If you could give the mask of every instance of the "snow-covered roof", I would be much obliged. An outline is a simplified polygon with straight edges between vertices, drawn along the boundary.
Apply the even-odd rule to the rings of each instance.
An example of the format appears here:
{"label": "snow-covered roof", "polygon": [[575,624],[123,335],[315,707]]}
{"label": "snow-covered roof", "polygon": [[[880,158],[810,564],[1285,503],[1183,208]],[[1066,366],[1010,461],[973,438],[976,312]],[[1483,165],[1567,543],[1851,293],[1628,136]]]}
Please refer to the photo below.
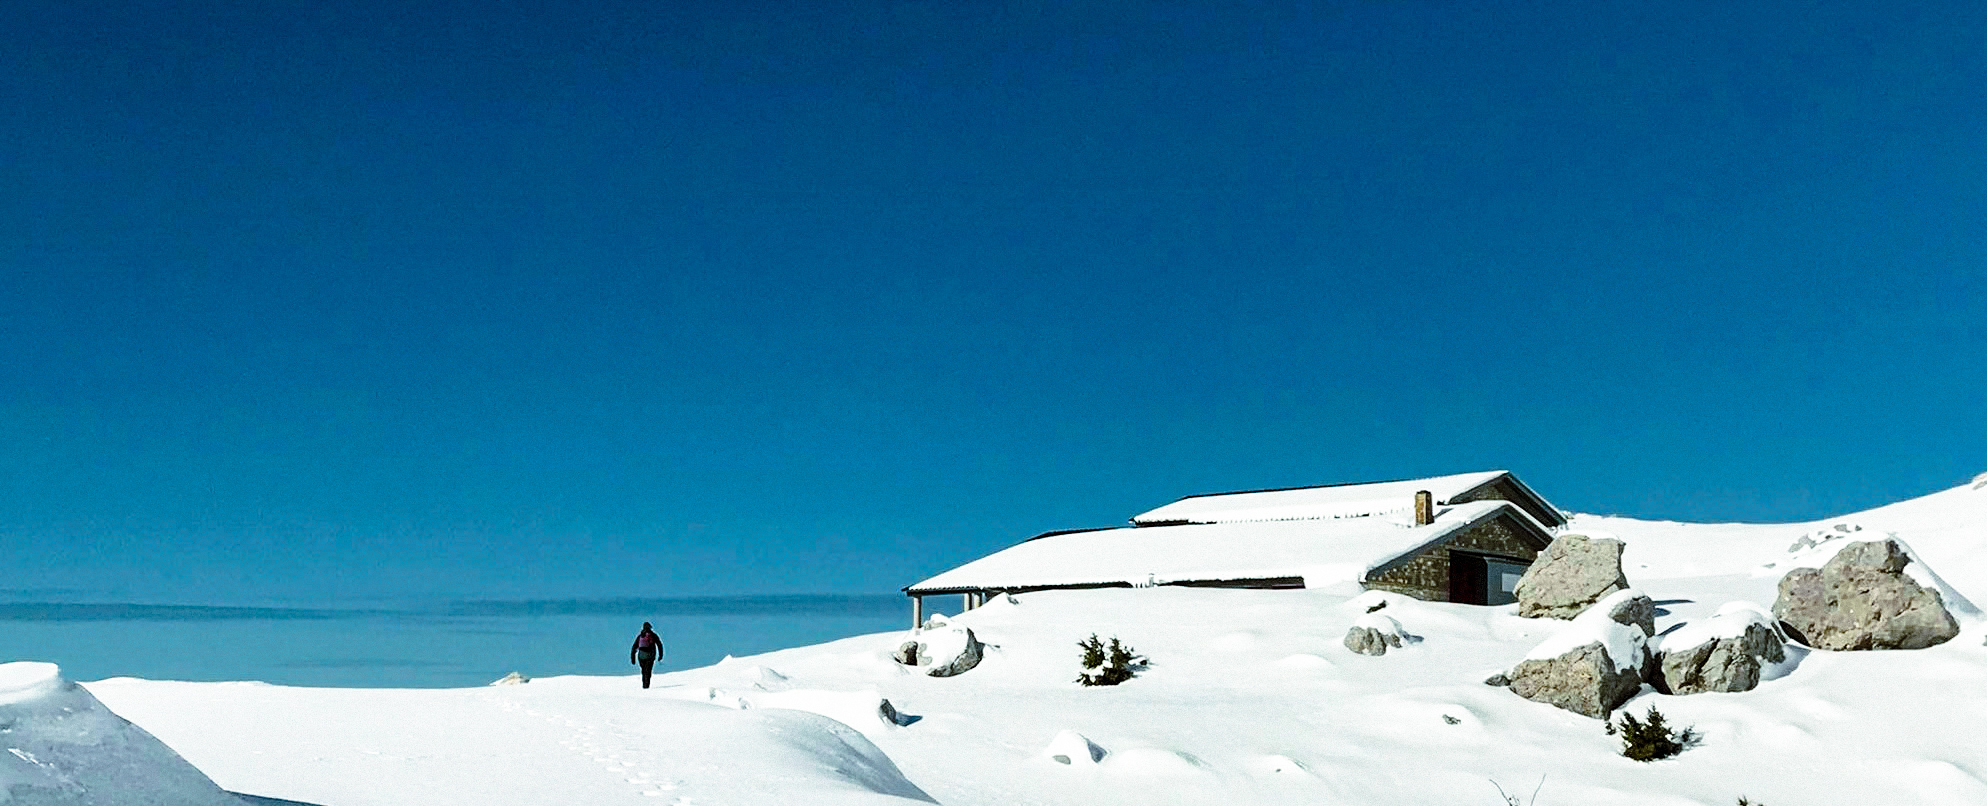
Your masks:
{"label": "snow-covered roof", "polygon": [[911,594],[1120,584],[1147,585],[1302,578],[1305,588],[1362,580],[1368,572],[1504,511],[1530,521],[1530,516],[1506,501],[1484,501],[1439,507],[1432,525],[1413,526],[1411,512],[1402,517],[1375,517],[1127,527],[1040,536],[905,588]]}
{"label": "snow-covered roof", "polygon": [[1131,518],[1136,525],[1192,524],[1359,518],[1412,512],[1415,493],[1427,489],[1439,504],[1508,475],[1507,471],[1497,470],[1407,480],[1190,496]]}

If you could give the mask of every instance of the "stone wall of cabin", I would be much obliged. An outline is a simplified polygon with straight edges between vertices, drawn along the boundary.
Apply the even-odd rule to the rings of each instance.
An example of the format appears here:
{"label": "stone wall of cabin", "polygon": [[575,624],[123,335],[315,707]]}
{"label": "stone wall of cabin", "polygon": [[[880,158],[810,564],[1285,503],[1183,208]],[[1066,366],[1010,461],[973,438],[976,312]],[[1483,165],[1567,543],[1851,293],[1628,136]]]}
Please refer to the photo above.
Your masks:
{"label": "stone wall of cabin", "polygon": [[1507,501],[1524,510],[1545,525],[1551,526],[1558,521],[1539,510],[1529,497],[1521,495],[1511,478],[1506,476],[1480,489],[1456,497],[1447,503],[1454,504],[1488,500]]}
{"label": "stone wall of cabin", "polygon": [[1366,582],[1366,588],[1391,591],[1427,601],[1447,601],[1449,596],[1450,549],[1460,549],[1509,558],[1527,563],[1535,559],[1539,550],[1514,529],[1508,514],[1503,514],[1491,520],[1460,532],[1449,540],[1430,548],[1409,560]]}
{"label": "stone wall of cabin", "polygon": [[1517,503],[1519,498],[1508,477],[1504,477],[1489,485],[1449,500],[1448,503],[1455,504],[1491,500],[1505,501]]}

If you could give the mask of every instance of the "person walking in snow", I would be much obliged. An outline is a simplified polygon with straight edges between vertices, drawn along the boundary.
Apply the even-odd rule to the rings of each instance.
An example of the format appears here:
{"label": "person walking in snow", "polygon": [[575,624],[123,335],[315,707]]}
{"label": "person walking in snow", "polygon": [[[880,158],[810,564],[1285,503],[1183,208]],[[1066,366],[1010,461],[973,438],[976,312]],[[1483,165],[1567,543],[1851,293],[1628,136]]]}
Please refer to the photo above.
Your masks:
{"label": "person walking in snow", "polygon": [[644,622],[641,630],[631,647],[631,664],[640,666],[642,678],[642,686],[645,690],[650,687],[651,678],[653,667],[662,655],[662,643],[658,635],[654,632],[650,623]]}

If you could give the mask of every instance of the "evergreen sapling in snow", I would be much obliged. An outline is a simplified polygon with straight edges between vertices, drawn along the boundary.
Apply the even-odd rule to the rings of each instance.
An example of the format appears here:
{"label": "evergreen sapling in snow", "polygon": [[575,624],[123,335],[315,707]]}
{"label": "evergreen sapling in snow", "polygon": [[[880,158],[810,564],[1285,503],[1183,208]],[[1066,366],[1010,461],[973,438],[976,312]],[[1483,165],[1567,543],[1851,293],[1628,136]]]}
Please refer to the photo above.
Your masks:
{"label": "evergreen sapling in snow", "polygon": [[1686,727],[1677,732],[1667,726],[1665,717],[1652,705],[1648,711],[1645,720],[1639,720],[1631,713],[1624,712],[1619,729],[1612,721],[1607,723],[1606,731],[1610,736],[1619,733],[1623,741],[1622,756],[1645,762],[1676,756],[1700,738],[1693,727]]}
{"label": "evergreen sapling in snow", "polygon": [[1123,645],[1115,635],[1106,646],[1094,632],[1088,639],[1078,642],[1083,651],[1083,669],[1076,681],[1085,686],[1117,685],[1133,677],[1136,670],[1143,668],[1146,659],[1135,654],[1130,647]]}

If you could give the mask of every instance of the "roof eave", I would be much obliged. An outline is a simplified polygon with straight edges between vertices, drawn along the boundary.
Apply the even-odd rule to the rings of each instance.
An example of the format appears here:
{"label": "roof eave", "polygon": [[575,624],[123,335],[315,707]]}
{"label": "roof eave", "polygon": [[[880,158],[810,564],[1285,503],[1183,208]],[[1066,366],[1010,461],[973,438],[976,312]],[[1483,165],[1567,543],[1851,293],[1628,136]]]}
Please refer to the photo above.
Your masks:
{"label": "roof eave", "polygon": [[[1124,580],[1095,580],[1084,582],[1041,583],[1015,585],[984,585],[925,588],[910,586],[903,589],[907,596],[951,595],[991,591],[1032,591],[1067,589],[1134,588],[1141,586]],[[1152,587],[1176,586],[1181,587],[1244,587],[1254,583],[1261,583],[1265,586],[1275,585],[1288,587],[1294,585],[1301,588],[1303,577],[1295,574],[1279,574],[1271,576],[1216,577],[1172,580],[1147,586]]]}
{"label": "roof eave", "polygon": [[1515,512],[1543,534],[1547,531],[1538,524],[1537,520],[1514,503],[1499,501],[1497,506],[1489,508],[1483,513],[1435,533],[1426,541],[1411,549],[1398,554],[1384,562],[1369,569],[1361,576],[1360,582],[1363,584],[1378,575],[1383,574],[1396,568],[1459,532],[1492,520],[1506,512]]}
{"label": "roof eave", "polygon": [[1563,512],[1552,505],[1511,471],[1500,471],[1498,475],[1468,489],[1451,496],[1451,500],[1462,497],[1494,484],[1501,479],[1509,479],[1517,489],[1542,511],[1552,513],[1557,518],[1557,523],[1545,524],[1529,513],[1525,513],[1535,521],[1548,528],[1559,528],[1567,525],[1567,520]]}

